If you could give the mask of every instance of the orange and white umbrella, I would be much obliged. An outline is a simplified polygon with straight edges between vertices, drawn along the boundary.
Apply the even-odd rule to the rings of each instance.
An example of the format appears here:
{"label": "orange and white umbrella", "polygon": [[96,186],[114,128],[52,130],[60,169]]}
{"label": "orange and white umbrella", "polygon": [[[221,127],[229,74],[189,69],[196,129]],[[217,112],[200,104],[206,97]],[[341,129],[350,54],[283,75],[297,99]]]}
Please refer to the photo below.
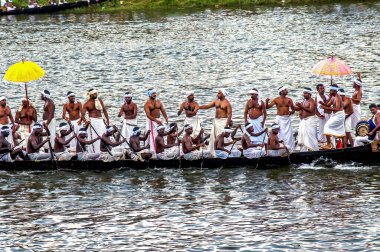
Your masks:
{"label": "orange and white umbrella", "polygon": [[330,76],[331,82],[332,85],[332,80],[333,76],[344,76],[353,74],[351,69],[344,61],[337,58],[332,54],[328,59],[323,60],[319,62],[313,67],[312,72],[319,75],[323,75]]}

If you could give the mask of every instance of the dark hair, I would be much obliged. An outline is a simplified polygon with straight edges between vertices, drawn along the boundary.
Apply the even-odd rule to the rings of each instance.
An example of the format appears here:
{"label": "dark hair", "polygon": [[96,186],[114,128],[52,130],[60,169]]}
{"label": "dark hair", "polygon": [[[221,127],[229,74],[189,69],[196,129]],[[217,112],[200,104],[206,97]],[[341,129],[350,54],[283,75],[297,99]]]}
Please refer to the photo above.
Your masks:
{"label": "dark hair", "polygon": [[336,84],[331,84],[331,87],[338,87],[338,85]]}
{"label": "dark hair", "polygon": [[321,84],[318,84],[317,83],[316,88],[318,91],[320,87],[325,85]]}
{"label": "dark hair", "polygon": [[94,90],[93,88],[92,88],[87,91],[90,92]]}
{"label": "dark hair", "polygon": [[139,127],[135,127],[134,126],[133,131],[136,131],[140,129]]}
{"label": "dark hair", "polygon": [[50,92],[47,90],[43,90],[44,93],[50,95]]}
{"label": "dark hair", "polygon": [[345,92],[343,88],[340,88],[339,91],[341,92]]}
{"label": "dark hair", "polygon": [[169,126],[172,127],[177,125],[177,123],[170,123]]}
{"label": "dark hair", "polygon": [[251,123],[248,122],[244,124],[246,125],[244,126],[247,126]]}
{"label": "dark hair", "polygon": [[71,91],[70,90],[67,94],[68,97],[70,95],[74,93]]}
{"label": "dark hair", "polygon": [[59,127],[62,127],[68,124],[65,122],[63,122],[59,124]]}
{"label": "dark hair", "polygon": [[377,105],[373,103],[369,105],[369,109],[373,108],[377,108],[380,104],[378,105]]}
{"label": "dark hair", "polygon": [[313,90],[309,87],[304,87],[305,90],[311,91]]}

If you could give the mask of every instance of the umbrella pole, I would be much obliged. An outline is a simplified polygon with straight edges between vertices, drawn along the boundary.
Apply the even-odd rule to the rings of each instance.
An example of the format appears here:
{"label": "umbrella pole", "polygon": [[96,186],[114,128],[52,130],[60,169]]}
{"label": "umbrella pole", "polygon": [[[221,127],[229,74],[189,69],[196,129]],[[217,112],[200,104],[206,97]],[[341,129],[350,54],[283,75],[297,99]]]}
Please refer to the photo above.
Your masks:
{"label": "umbrella pole", "polygon": [[29,123],[28,126],[28,132],[31,133],[30,117],[29,116],[29,101],[27,89],[27,83],[25,82],[24,84],[26,97],[27,101],[27,122]]}
{"label": "umbrella pole", "polygon": [[330,81],[330,85],[334,84],[333,83],[333,79],[331,74],[330,78],[331,76]]}

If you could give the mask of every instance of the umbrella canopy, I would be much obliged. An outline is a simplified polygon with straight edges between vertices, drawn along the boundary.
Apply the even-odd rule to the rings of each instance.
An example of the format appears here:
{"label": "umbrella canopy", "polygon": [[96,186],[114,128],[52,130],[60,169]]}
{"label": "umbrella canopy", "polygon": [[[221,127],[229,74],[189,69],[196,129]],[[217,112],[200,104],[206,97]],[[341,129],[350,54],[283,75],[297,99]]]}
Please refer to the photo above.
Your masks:
{"label": "umbrella canopy", "polygon": [[15,82],[24,83],[36,80],[44,76],[45,75],[45,71],[37,64],[33,62],[29,61],[21,61],[9,67],[5,74],[4,79],[8,81]]}
{"label": "umbrella canopy", "polygon": [[319,62],[313,67],[312,72],[319,75],[338,76],[352,75],[352,71],[350,67],[343,61],[338,59],[333,56],[331,56],[327,59],[323,60]]}

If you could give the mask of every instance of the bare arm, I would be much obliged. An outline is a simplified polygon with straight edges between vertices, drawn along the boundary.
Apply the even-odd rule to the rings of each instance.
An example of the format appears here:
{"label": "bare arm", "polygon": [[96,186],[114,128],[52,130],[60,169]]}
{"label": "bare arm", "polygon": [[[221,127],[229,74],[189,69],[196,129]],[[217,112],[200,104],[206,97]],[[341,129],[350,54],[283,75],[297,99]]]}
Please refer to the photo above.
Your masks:
{"label": "bare arm", "polygon": [[207,105],[205,105],[199,106],[199,109],[209,109],[215,106],[215,101],[212,102]]}
{"label": "bare arm", "polygon": [[150,129],[149,131],[148,129],[144,136],[139,138],[141,141],[146,141],[146,140],[148,137],[150,133]]}
{"label": "bare arm", "polygon": [[247,123],[248,122],[247,117],[248,113],[249,101],[247,101],[244,112],[244,122]]}
{"label": "bare arm", "polygon": [[49,141],[50,141],[50,139],[48,136],[47,139],[46,139],[39,144],[37,143],[36,139],[31,140],[31,142],[30,142],[34,150],[39,150],[43,145]]}
{"label": "bare arm", "polygon": [[362,94],[361,90],[357,92],[356,97],[357,98],[351,98],[354,102],[358,102],[359,103],[360,102],[362,98]]}
{"label": "bare arm", "polygon": [[74,133],[73,136],[72,135],[69,139],[65,140],[65,138],[61,137],[56,137],[56,141],[60,144],[62,145],[66,145],[70,143],[76,136]]}
{"label": "bare arm", "polygon": [[69,118],[67,117],[66,116],[67,111],[66,104],[63,106],[62,115],[62,119],[63,119],[67,121]]}
{"label": "bare arm", "polygon": [[266,108],[268,109],[272,108],[275,104],[276,106],[276,99],[272,100],[268,105],[269,99],[268,97],[266,100]]}
{"label": "bare arm", "polygon": [[263,127],[266,121],[267,115],[266,106],[263,101],[261,101],[262,107],[263,116],[262,127]]}

